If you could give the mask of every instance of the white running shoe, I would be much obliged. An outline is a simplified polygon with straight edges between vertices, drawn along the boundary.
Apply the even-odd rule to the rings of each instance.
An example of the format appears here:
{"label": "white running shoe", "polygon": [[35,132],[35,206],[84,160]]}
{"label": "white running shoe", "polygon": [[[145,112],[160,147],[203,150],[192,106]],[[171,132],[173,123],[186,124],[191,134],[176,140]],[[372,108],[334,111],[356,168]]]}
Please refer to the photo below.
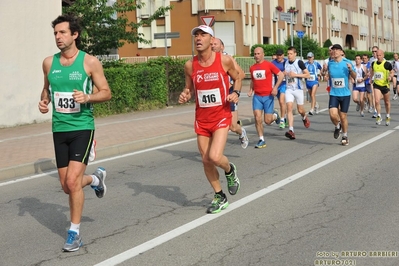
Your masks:
{"label": "white running shoe", "polygon": [[241,142],[241,146],[244,150],[245,149],[248,147],[249,141],[248,137],[247,136],[245,128],[242,128],[242,137],[239,137],[239,139]]}

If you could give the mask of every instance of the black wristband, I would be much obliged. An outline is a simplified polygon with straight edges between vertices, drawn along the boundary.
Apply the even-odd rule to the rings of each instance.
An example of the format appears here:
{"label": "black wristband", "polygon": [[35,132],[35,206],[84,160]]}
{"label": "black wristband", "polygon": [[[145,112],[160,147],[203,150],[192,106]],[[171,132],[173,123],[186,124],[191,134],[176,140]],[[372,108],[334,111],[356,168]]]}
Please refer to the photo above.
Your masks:
{"label": "black wristband", "polygon": [[240,96],[240,94],[241,92],[237,90],[232,91],[235,92],[238,96],[239,98]]}

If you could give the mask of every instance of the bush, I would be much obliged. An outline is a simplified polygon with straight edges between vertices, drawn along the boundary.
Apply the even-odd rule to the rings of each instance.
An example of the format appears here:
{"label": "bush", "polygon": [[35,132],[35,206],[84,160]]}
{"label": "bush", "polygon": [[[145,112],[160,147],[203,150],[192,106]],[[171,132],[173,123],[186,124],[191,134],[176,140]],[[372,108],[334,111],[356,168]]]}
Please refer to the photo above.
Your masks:
{"label": "bush", "polygon": [[168,94],[166,83],[164,67],[160,66],[150,66],[146,64],[128,65],[130,64],[123,64],[120,66],[103,69],[112,92],[112,98],[110,101],[98,104],[95,105],[94,114],[96,116],[103,116],[113,114],[124,113],[136,110],[146,110],[165,106],[167,102]]}
{"label": "bush", "polygon": [[258,47],[262,47],[265,53],[265,56],[271,56],[275,53],[277,49],[283,49],[285,55],[288,47],[284,45],[265,44],[256,44],[251,47],[251,56],[254,56],[254,49]]}
{"label": "bush", "polygon": [[324,42],[323,47],[324,48],[328,48],[333,45],[330,39],[328,39]]}
{"label": "bush", "polygon": [[174,59],[167,57],[161,57],[156,59],[152,59],[145,63],[133,64],[124,63],[123,60],[107,61],[103,61],[104,72],[112,92],[112,100],[95,105],[94,116],[103,116],[140,110],[145,110],[161,108],[170,104],[176,104],[178,100],[178,96],[184,88],[185,84],[184,65],[187,60]]}

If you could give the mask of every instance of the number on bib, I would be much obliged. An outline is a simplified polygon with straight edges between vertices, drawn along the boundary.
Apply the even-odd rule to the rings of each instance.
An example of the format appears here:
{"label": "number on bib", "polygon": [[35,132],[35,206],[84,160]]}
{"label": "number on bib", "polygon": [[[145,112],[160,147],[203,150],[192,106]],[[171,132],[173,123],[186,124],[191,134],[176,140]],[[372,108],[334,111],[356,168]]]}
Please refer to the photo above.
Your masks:
{"label": "number on bib", "polygon": [[74,101],[73,97],[72,96],[73,92],[54,92],[54,98],[55,110],[60,113],[76,113],[80,112],[80,104]]}
{"label": "number on bib", "polygon": [[198,90],[197,92],[198,98],[198,102],[200,107],[211,107],[218,106],[222,105],[222,101],[220,91],[217,87],[217,89],[205,90]]}

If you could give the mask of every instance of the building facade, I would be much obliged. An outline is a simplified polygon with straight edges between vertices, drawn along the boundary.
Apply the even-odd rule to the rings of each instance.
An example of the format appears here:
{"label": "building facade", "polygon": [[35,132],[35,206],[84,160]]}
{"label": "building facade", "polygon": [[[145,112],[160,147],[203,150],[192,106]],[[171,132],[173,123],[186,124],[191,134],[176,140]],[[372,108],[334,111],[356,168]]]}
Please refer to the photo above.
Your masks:
{"label": "building facade", "polygon": [[264,5],[263,36],[263,43],[278,44],[282,44],[285,40],[291,36],[291,22],[283,21],[280,13],[289,13],[290,10],[294,10],[293,28],[294,36],[297,36],[297,31],[302,31],[308,36],[316,40],[321,46],[328,38],[333,43],[341,44],[346,49],[350,49],[363,51],[370,50],[372,46],[377,45],[382,49],[388,51],[396,51],[399,43],[398,21],[399,15],[399,0],[353,0],[349,1],[343,0],[310,0],[306,1],[296,0],[270,0],[268,5]]}
{"label": "building facade", "polygon": [[57,16],[61,14],[61,1],[47,0],[41,0],[39,6],[36,1],[28,1],[0,0],[0,32],[2,32],[4,40],[1,45],[0,54],[1,61],[0,68],[0,91],[1,95],[0,122],[0,127],[9,127],[24,124],[36,123],[51,120],[51,113],[44,115],[39,112],[38,108],[38,104],[44,83],[42,65],[44,58],[58,52],[51,23]]}
{"label": "building facade", "polygon": [[[145,38],[151,40],[152,44],[129,44],[119,49],[119,57],[177,55],[189,55],[194,54],[190,29],[200,24],[204,24],[200,17],[214,17],[213,28],[216,36],[224,41],[228,53],[239,56],[248,56],[252,45],[259,43],[268,44],[281,44],[292,35],[297,36],[298,31],[302,31],[309,37],[315,39],[321,46],[328,38],[333,43],[339,43],[346,49],[366,51],[375,45],[386,51],[395,51],[399,43],[399,32],[395,29],[399,28],[399,0],[311,0],[305,1],[297,0],[176,0],[143,0],[146,4],[145,8],[129,15],[129,20],[136,21],[144,19],[159,6],[172,5],[173,9],[164,17],[139,30],[144,34]],[[163,32],[178,32],[181,37],[174,39],[154,39],[154,34]],[[292,13],[292,22],[283,20],[281,15]]]}
{"label": "building facade", "polygon": [[[248,56],[252,45],[262,42],[262,26],[264,5],[265,1],[261,0],[142,0],[145,4],[144,8],[137,10],[137,12],[131,12],[128,16],[130,21],[136,21],[144,20],[159,7],[171,5],[173,8],[166,16],[154,21],[147,26],[139,29],[139,33],[144,34],[144,39],[151,40],[151,44],[145,44],[137,43],[124,45],[118,52],[120,57],[178,55],[192,55],[194,51],[192,39],[190,32],[192,28],[204,23],[200,17],[208,19],[214,18],[213,28],[216,36],[222,39],[229,54],[244,56]],[[167,39],[155,39],[153,34],[169,32],[179,33],[179,38]]]}

